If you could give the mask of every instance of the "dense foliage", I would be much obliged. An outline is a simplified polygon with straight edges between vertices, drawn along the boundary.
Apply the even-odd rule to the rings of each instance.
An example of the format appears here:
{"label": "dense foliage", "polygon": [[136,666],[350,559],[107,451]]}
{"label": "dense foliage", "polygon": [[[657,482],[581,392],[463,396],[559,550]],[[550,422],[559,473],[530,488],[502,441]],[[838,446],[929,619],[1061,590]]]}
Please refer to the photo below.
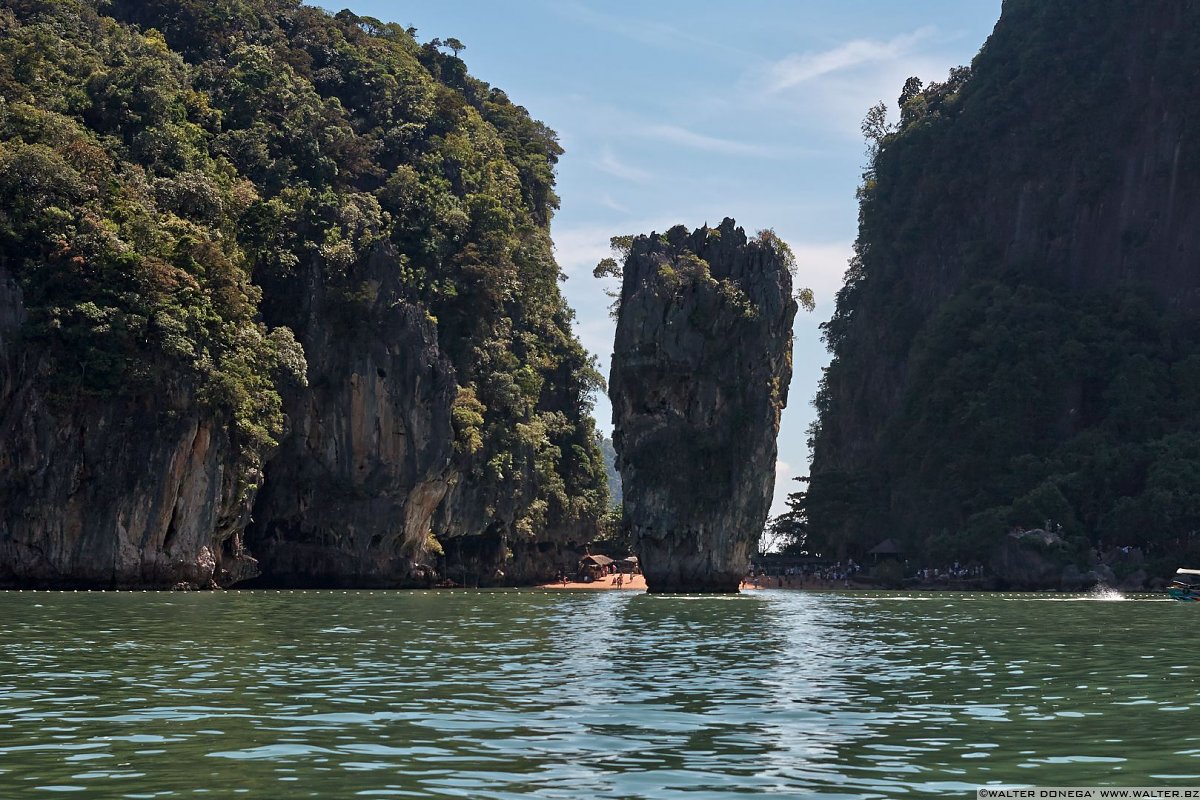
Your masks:
{"label": "dense foliage", "polygon": [[325,293],[340,298],[347,337],[366,324],[377,287],[359,278],[357,267],[373,256],[389,259],[404,300],[424,308],[456,370],[460,387],[453,417],[464,471],[506,487],[521,497],[517,530],[531,534],[549,525],[598,518],[606,509],[605,468],[596,444],[588,397],[601,380],[572,331],[572,313],[563,300],[547,227],[556,204],[553,169],[561,150],[553,133],[500,91],[468,75],[456,39],[419,44],[413,30],[344,12],[335,15],[288,0],[112,0],[3,0],[0,4],[0,265],[18,278],[30,313],[26,339],[50,354],[57,391],[65,397],[163,392],[170,385],[197,392],[213,413],[231,421],[251,467],[257,467],[282,432],[280,390],[287,380],[304,381],[305,356],[285,312],[289,297],[263,294],[304,291],[300,273],[315,264]]}
{"label": "dense foliage", "polygon": [[[1192,42],[1121,4],[1103,3],[1085,12],[1074,2],[1006,2],[1004,19],[972,67],[955,69],[943,84],[910,79],[901,91],[899,124],[889,125],[885,107],[873,108],[864,124],[869,162],[860,191],[860,233],[835,314],[823,328],[833,358],[816,401],[819,417],[812,431],[814,462],[810,489],[792,497],[817,545],[857,555],[891,536],[931,563],[984,559],[1010,529],[1051,527],[1079,546],[1135,545],[1172,561],[1192,548],[1200,523],[1200,347],[1191,279],[1168,261],[1188,236],[1166,226],[1182,200],[1165,192],[1143,200],[1131,187],[1196,162],[1196,148],[1145,145],[1147,120],[1173,118],[1171,136],[1194,129],[1196,53]],[[1100,220],[1124,202],[1123,225],[1107,253],[1087,249],[1111,231]],[[1198,22],[1196,10],[1175,9],[1181,31]]]}
{"label": "dense foliage", "polygon": [[[677,292],[683,288],[696,284],[715,290],[723,300],[737,308],[742,316],[753,318],[757,313],[749,299],[736,283],[727,278],[713,279],[709,264],[685,246],[671,259],[662,263],[657,271],[662,284],[657,288],[662,291]],[[615,277],[619,279],[623,276],[624,264],[637,237],[629,234],[610,238],[610,248],[615,255],[601,259],[593,270],[593,276],[597,278]],[[781,261],[795,279],[798,268],[795,256],[790,246],[771,229],[757,231],[754,241]],[[798,305],[806,311],[813,312],[816,304],[814,292],[808,287],[797,287],[794,298]],[[664,243],[684,236],[688,231],[686,226],[679,225],[658,236]],[[610,307],[610,316],[617,320],[620,310],[620,292],[607,292],[613,301]],[[719,239],[721,230],[714,228],[705,228],[706,234]]]}

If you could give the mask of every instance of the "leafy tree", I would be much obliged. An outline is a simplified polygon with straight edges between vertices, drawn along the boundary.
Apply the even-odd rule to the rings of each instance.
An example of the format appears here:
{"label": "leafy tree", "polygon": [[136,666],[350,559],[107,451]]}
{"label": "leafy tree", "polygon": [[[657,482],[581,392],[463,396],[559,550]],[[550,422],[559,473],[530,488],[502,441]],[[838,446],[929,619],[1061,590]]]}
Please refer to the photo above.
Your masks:
{"label": "leafy tree", "polygon": [[874,165],[887,139],[895,130],[888,120],[888,110],[885,103],[881,102],[869,109],[861,125],[861,130],[867,145],[866,152],[869,165]]}
{"label": "leafy tree", "polygon": [[[798,490],[789,494],[786,501],[788,511],[769,520],[765,534],[763,550],[773,549],[789,553],[800,554],[809,545],[808,494],[806,490]],[[806,485],[810,479],[806,476],[792,479]]]}
{"label": "leafy tree", "polygon": [[909,101],[921,93],[923,82],[919,77],[914,76],[907,79],[902,89],[898,102],[898,105],[902,110]]}
{"label": "leafy tree", "polygon": [[[590,398],[603,383],[573,331],[573,316],[562,296],[548,228],[555,207],[554,167],[562,150],[553,131],[466,70],[457,38],[418,45],[414,30],[345,11],[335,15],[289,0],[165,0],[161,2],[61,0],[3,5],[0,14],[0,258],[21,284],[29,316],[23,339],[51,359],[47,379],[64,402],[79,394],[106,397],[179,389],[194,395],[231,428],[242,448],[246,486],[261,479],[261,466],[283,432],[282,392],[307,378],[303,347],[309,302],[319,296],[344,337],[369,335],[381,291],[424,312],[454,367],[460,387],[452,413],[463,480],[505,532],[534,539],[556,530],[594,528],[608,505],[603,462],[596,445]],[[364,276],[382,262],[390,269],[382,288]]]}

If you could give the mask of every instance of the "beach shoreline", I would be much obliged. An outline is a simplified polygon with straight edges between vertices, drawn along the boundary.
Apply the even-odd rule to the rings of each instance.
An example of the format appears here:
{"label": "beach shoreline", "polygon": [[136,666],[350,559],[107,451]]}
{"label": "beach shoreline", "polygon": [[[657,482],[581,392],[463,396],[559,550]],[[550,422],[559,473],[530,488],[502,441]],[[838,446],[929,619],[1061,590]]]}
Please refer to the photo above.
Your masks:
{"label": "beach shoreline", "polygon": [[[605,591],[609,590],[618,591],[634,590],[647,591],[644,575],[637,574],[632,576],[626,575],[623,580],[621,586],[617,586],[614,581],[614,576],[607,576],[591,582],[570,581],[564,582],[560,581],[538,585],[537,589],[560,590]],[[772,585],[765,585],[766,581],[760,581],[761,585],[745,582],[739,587],[742,591],[772,588],[777,588]],[[819,588],[817,587],[803,587],[785,586],[779,588]]]}
{"label": "beach shoreline", "polygon": [[638,590],[645,591],[647,587],[643,575],[624,575],[621,587],[615,584],[615,576],[606,576],[590,582],[570,581],[565,582],[560,581],[539,585],[538,589],[573,590],[593,591],[600,590]]}

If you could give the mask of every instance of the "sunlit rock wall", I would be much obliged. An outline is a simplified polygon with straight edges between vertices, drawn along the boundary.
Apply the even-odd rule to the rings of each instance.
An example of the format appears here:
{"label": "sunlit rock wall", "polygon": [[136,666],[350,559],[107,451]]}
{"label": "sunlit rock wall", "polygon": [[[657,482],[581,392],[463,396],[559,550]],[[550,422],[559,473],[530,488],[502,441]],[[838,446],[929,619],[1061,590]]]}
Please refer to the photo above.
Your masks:
{"label": "sunlit rock wall", "polygon": [[705,227],[690,233],[680,225],[665,234],[636,237],[625,262],[610,386],[615,428],[614,442],[624,489],[624,523],[631,529],[650,592],[736,592],[768,514],[774,486],[777,434],[791,376],[792,323],[796,312],[787,248],[771,235],[752,240],[728,218],[716,230]]}

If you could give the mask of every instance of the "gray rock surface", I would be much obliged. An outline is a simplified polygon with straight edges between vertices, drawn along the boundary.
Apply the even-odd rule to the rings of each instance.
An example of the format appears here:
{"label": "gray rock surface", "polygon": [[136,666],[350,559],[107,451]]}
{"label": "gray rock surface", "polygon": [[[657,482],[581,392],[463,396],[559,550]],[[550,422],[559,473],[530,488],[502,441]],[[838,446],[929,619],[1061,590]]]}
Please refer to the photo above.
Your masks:
{"label": "gray rock surface", "polygon": [[233,465],[238,455],[227,431],[200,408],[193,387],[181,382],[148,394],[111,401],[47,396],[42,373],[49,368],[36,349],[17,347],[16,336],[25,316],[20,289],[0,265],[0,511],[0,586],[49,588],[68,587],[122,588],[183,586],[201,588],[230,583],[257,574],[257,563],[245,553],[240,534],[249,517],[258,475],[248,486]]}
{"label": "gray rock surface", "polygon": [[737,592],[769,510],[775,480],[776,438],[791,376],[792,324],[796,311],[787,247],[770,237],[752,240],[728,218],[716,229],[704,227],[690,233],[680,225],[664,234],[636,237],[625,264],[610,385],[618,464],[624,490],[623,510],[651,592]]}
{"label": "gray rock surface", "polygon": [[423,582],[427,578],[425,546],[433,514],[458,476],[452,465],[454,435],[450,411],[456,392],[453,368],[438,348],[436,331],[421,309],[402,300],[393,255],[384,248],[374,254],[364,266],[362,278],[371,291],[350,314],[326,289],[318,263],[310,264],[304,292],[276,291],[293,302],[282,307],[268,304],[268,314],[293,326],[308,355],[309,386],[293,388],[284,398],[290,428],[266,469],[267,479],[254,510],[254,522],[246,534],[250,548],[262,564],[265,584],[284,586],[396,586]]}
{"label": "gray rock surface", "polygon": [[1005,535],[991,553],[988,568],[989,573],[996,577],[1003,588],[1026,590],[1053,588],[1075,590],[1090,587],[1100,580],[1093,572],[1084,573],[1071,563],[1064,540],[1058,534],[1038,529]]}

